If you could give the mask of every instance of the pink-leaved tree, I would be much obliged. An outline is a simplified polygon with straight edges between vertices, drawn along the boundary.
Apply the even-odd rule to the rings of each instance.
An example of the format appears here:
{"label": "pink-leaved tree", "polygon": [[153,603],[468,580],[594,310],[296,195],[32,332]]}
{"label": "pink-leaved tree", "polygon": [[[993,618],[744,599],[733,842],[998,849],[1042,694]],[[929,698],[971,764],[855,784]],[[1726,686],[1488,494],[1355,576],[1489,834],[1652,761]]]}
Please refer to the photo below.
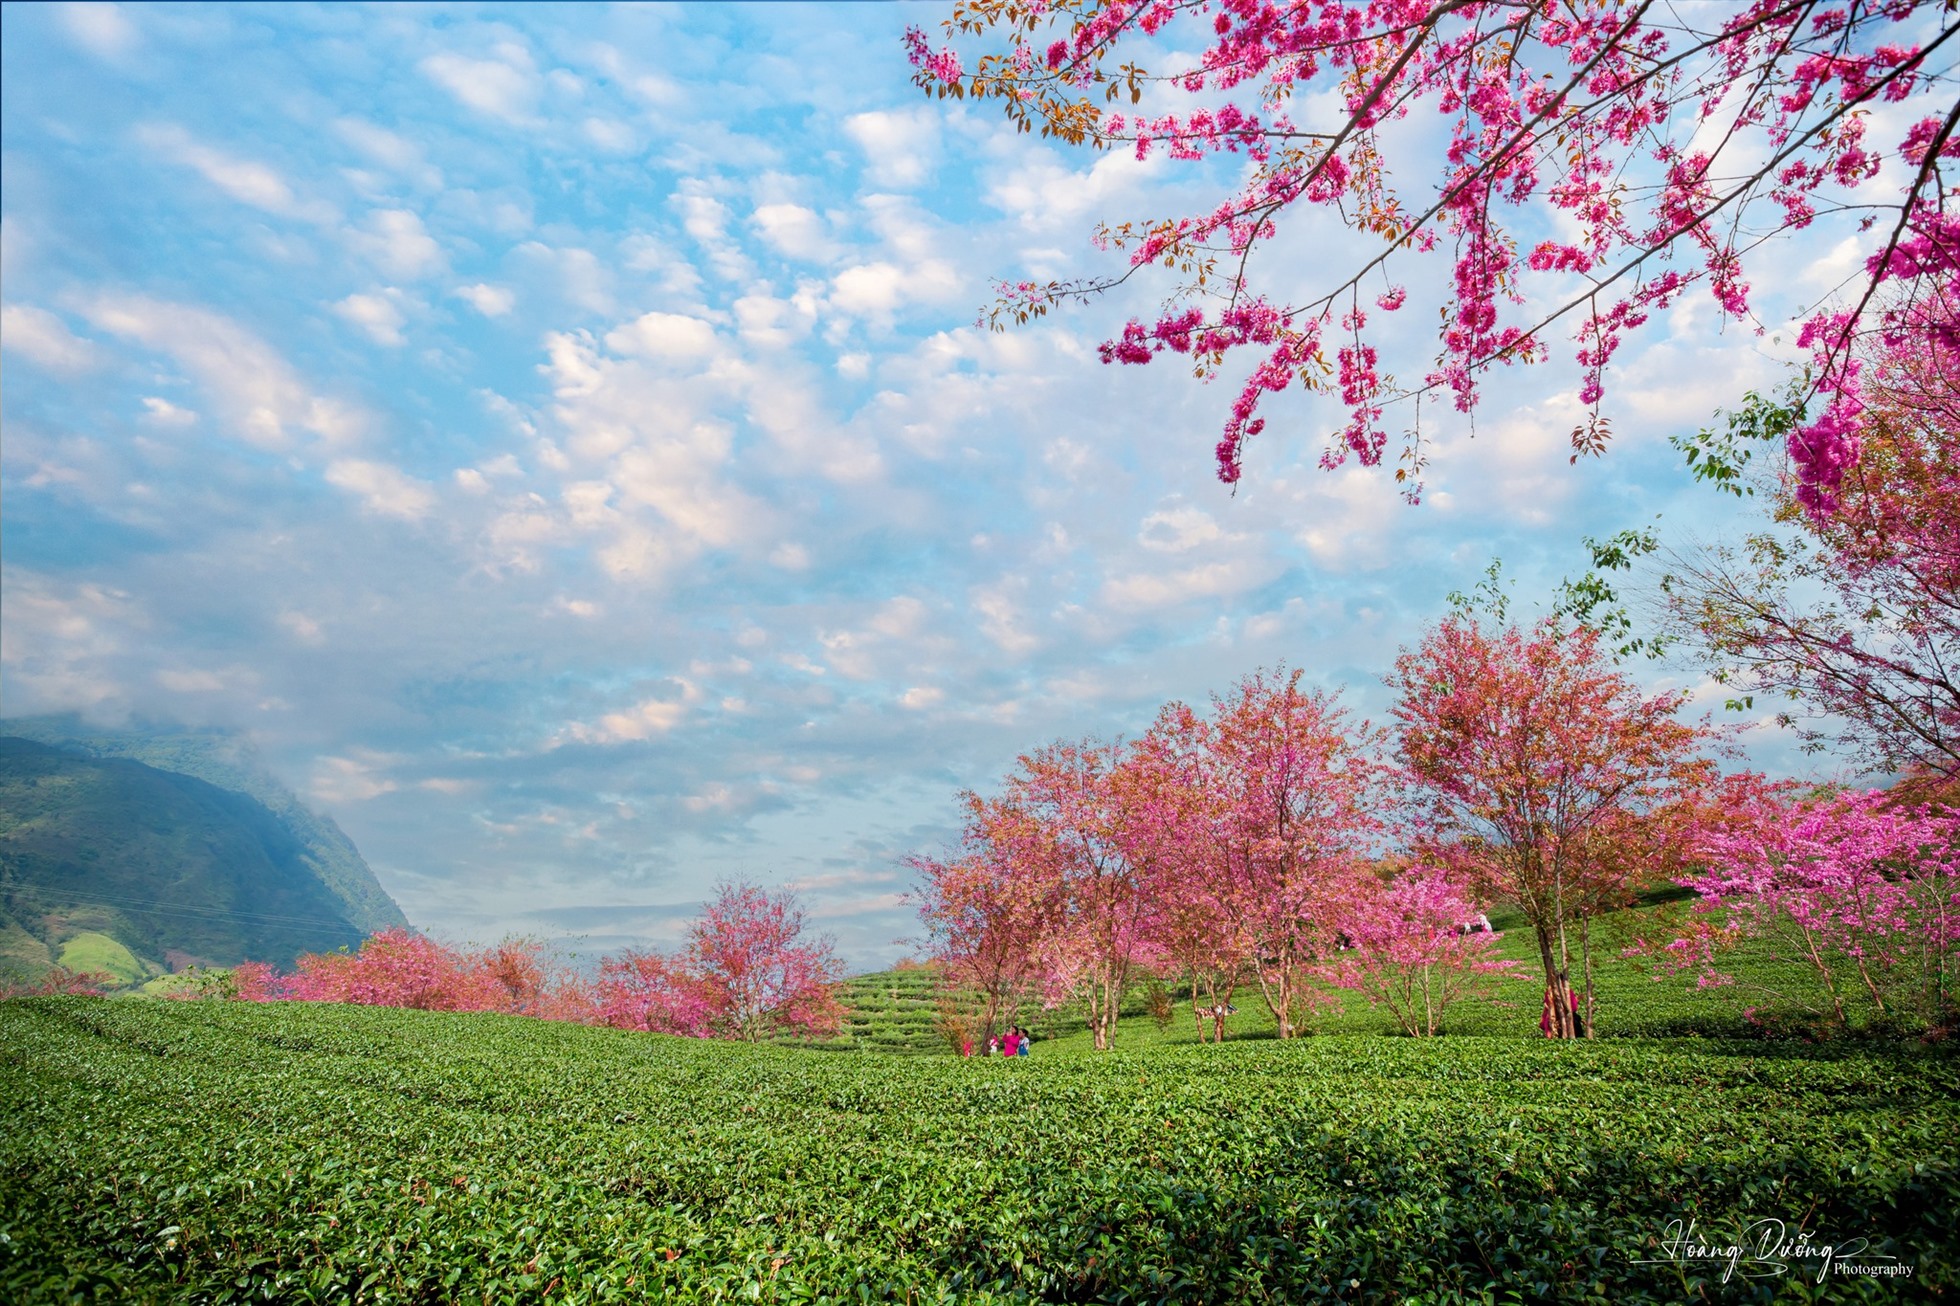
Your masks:
{"label": "pink-leaved tree", "polygon": [[[945,859],[916,856],[908,860],[920,882],[913,899],[928,934],[930,955],[939,966],[952,1025],[962,1044],[975,1037],[982,1044],[1017,1017],[1022,1002],[1040,1000],[1042,985],[1036,954],[1043,922],[1036,912],[1037,900],[1017,882],[1011,866],[1003,863],[997,849],[983,838],[970,837],[965,848]],[[964,998],[977,999],[978,1010],[963,1014],[959,1009]]]}
{"label": "pink-leaved tree", "polygon": [[593,990],[594,1019],[610,1027],[690,1037],[708,1037],[712,1033],[710,1001],[702,985],[682,965],[657,952],[629,949],[603,960]]}
{"label": "pink-leaved tree", "polygon": [[1198,1040],[1205,1041],[1208,1020],[1213,1041],[1223,1041],[1226,1015],[1238,988],[1251,980],[1254,959],[1243,933],[1234,927],[1231,845],[1226,835],[1229,800],[1223,786],[1215,783],[1208,722],[1182,701],[1166,704],[1150,730],[1133,746],[1131,763],[1141,789],[1151,794],[1153,851],[1147,890],[1155,900],[1152,916],[1155,948],[1170,976],[1186,982]]}
{"label": "pink-leaved tree", "polygon": [[[1868,331],[1913,329],[1909,311],[1922,290],[1960,277],[1960,219],[1949,174],[1960,153],[1960,103],[1952,72],[1960,8],[1911,0],[1760,0],[1687,6],[1636,0],[959,0],[938,47],[918,28],[906,33],[916,83],[931,94],[994,101],[1017,126],[1072,145],[1167,159],[1199,177],[1231,177],[1213,207],[1185,215],[1103,223],[1094,238],[1117,265],[1074,281],[1004,280],[992,322],[1023,321],[1161,268],[1173,279],[1158,315],[1130,321],[1102,350],[1105,361],[1140,365],[1171,353],[1208,379],[1241,350],[1254,358],[1215,448],[1219,477],[1236,482],[1265,397],[1295,387],[1339,396],[1348,420],[1328,441],[1321,462],[1379,462],[1389,443],[1387,406],[1433,393],[1471,411],[1493,368],[1542,360],[1563,337],[1592,415],[1572,431],[1573,458],[1602,450],[1610,428],[1600,406],[1609,364],[1625,339],[1694,292],[1709,296],[1719,317],[1753,324],[1752,284],[1774,236],[1834,222],[1863,243],[1864,265],[1842,296],[1806,312],[1797,343],[1812,353],[1817,412],[1788,437],[1806,506],[1826,507],[1859,455],[1864,401],[1854,343]],[[1424,278],[1445,286],[1434,358],[1398,379],[1380,357],[1411,286]],[[1283,228],[1318,222],[1360,232],[1362,253],[1307,269],[1273,259]],[[1426,461],[1420,420],[1410,420],[1396,475],[1414,499]]]}
{"label": "pink-leaved tree", "polygon": [[1318,968],[1320,975],[1335,986],[1359,993],[1372,1004],[1387,1008],[1409,1036],[1435,1036],[1449,1006],[1465,996],[1485,996],[1499,978],[1517,975],[1516,963],[1493,956],[1500,936],[1487,930],[1469,931],[1468,923],[1481,917],[1481,911],[1443,867],[1418,865],[1405,869],[1385,883],[1373,879],[1360,882],[1344,916],[1350,944]]}
{"label": "pink-leaved tree", "polygon": [[1346,928],[1357,882],[1364,876],[1370,843],[1383,827],[1377,794],[1379,768],[1372,758],[1381,734],[1341,705],[1337,695],[1301,689],[1302,672],[1283,668],[1253,672],[1215,702],[1203,734],[1209,765],[1203,780],[1217,805],[1212,833],[1218,844],[1219,875],[1208,880],[1222,924],[1244,953],[1281,1038],[1293,1036],[1322,996],[1312,981],[1315,966],[1334,952]]}
{"label": "pink-leaved tree", "polygon": [[301,955],[297,960],[294,973],[285,981],[283,996],[302,1001],[336,1002],[442,1011],[502,1010],[506,1001],[498,983],[472,956],[412,930],[397,927],[369,936],[357,951]]}
{"label": "pink-leaved tree", "polygon": [[[1915,1015],[1934,1025],[1951,1023],[1956,1010],[1956,962],[1960,962],[1960,812],[1944,807],[1898,803],[1884,791],[1848,791],[1792,800],[1786,791],[1765,790],[1751,808],[1707,835],[1699,849],[1705,868],[1682,881],[1696,892],[1697,925],[1661,953],[1674,969],[1695,970],[1704,986],[1744,983],[1774,1000],[1797,1003],[1832,1028],[1844,1028],[1863,1012],[1876,1017]],[[1746,940],[1758,954],[1745,980],[1717,968],[1723,953]]]}
{"label": "pink-leaved tree", "polygon": [[[1847,746],[1872,768],[1960,780],[1960,278],[1905,310],[1908,329],[1879,334],[1858,351],[1865,396],[1863,458],[1844,476],[1829,512],[1807,511],[1795,476],[1779,475],[1768,485],[1773,526],[1750,534],[1739,548],[1712,544],[1672,558],[1658,598],[1664,630],[1699,654],[1711,673],[1740,692],[1781,704],[1785,724],[1798,726],[1813,744]],[[1788,411],[1759,399],[1731,420],[1727,446],[1746,455],[1734,435],[1793,420]],[[1725,437],[1704,433],[1704,448]]]}
{"label": "pink-leaved tree", "polygon": [[808,1038],[833,1036],[842,1025],[843,1010],[832,989],[844,973],[830,937],[806,935],[806,915],[791,890],[769,892],[745,881],[724,882],[688,929],[688,942],[679,959],[680,970],[699,990],[707,1009],[706,1026],[716,1036],[754,1042],[778,1032]]}
{"label": "pink-leaved tree", "polygon": [[[1580,1034],[1571,970],[1570,929],[1620,899],[1637,866],[1603,848],[1600,837],[1628,820],[1678,810],[1685,791],[1709,784],[1708,728],[1676,719],[1684,694],[1647,695],[1615,666],[1593,630],[1566,629],[1550,618],[1528,631],[1509,625],[1493,630],[1460,613],[1441,621],[1415,649],[1402,652],[1387,683],[1399,692],[1397,747],[1419,854],[1451,869],[1477,895],[1514,900],[1532,927],[1544,973],[1548,1034],[1559,1039]],[[1583,933],[1581,961],[1589,975],[1590,933]]]}
{"label": "pink-leaved tree", "polygon": [[998,798],[973,804],[973,834],[993,847],[994,864],[1005,869],[1025,915],[1036,922],[1034,956],[1049,1005],[1072,999],[1082,1001],[1095,1048],[1105,1051],[1113,1044],[1124,990],[1151,947],[1151,899],[1143,856],[1150,844],[1139,837],[1128,800],[1134,792],[1120,745],[1087,741],[1054,743],[1022,756]]}

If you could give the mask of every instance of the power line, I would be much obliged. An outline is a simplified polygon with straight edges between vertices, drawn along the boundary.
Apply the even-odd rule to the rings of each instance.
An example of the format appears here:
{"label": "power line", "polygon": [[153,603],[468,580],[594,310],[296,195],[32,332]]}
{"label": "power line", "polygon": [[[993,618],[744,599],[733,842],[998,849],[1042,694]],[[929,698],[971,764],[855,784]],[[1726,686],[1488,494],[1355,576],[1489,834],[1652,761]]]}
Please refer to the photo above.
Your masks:
{"label": "power line", "polygon": [[111,904],[121,909],[198,918],[224,918],[268,924],[313,925],[332,925],[350,929],[358,928],[345,919],[243,911],[229,908],[163,904],[155,901],[28,884],[16,883],[3,888],[11,896],[18,896],[22,891],[76,898],[78,905]]}

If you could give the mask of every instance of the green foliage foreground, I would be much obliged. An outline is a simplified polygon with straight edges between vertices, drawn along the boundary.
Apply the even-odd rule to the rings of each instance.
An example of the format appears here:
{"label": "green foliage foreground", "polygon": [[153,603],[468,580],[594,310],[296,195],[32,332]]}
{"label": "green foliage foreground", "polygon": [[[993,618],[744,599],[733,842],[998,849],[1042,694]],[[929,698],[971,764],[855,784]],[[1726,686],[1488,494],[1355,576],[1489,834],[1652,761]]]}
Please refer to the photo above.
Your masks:
{"label": "green foliage foreground", "polygon": [[[1622,1040],[1558,1045],[1522,1040],[1345,1037],[986,1062],[714,1044],[494,1016],[289,1004],[129,1002],[55,998],[0,1003],[0,1297],[10,1301],[1013,1300],[1889,1300],[1952,1293],[1960,1283],[1960,1060],[1938,1050]],[[1691,1219],[1702,1242],[1727,1243],[1749,1222],[1775,1218],[1837,1247],[1868,1239],[1861,1262],[1895,1256],[1914,1269],[1910,1281],[1818,1276],[1815,1259],[1773,1275],[1749,1261],[1724,1285],[1722,1263],[1667,1261],[1668,1223]]]}

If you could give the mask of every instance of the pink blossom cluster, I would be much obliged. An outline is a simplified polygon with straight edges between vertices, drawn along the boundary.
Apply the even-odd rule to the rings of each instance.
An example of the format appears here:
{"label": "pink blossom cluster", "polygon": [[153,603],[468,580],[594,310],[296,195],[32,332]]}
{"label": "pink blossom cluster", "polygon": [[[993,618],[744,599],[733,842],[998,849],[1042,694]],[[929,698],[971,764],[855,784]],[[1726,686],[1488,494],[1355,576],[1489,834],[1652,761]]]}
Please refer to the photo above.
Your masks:
{"label": "pink blossom cluster", "polygon": [[1681,881],[1697,893],[1695,926],[1660,950],[1669,969],[1694,971],[1704,987],[1736,981],[1715,967],[1721,953],[1743,940],[1754,940],[1776,959],[1808,976],[1817,1009],[1841,1025],[1860,996],[1881,1014],[1897,1003],[1897,976],[1913,968],[1912,989],[1931,977],[1948,984],[1960,949],[1960,811],[1936,805],[1906,805],[1883,791],[1846,790],[1821,797],[1794,797],[1786,790],[1766,789],[1750,809],[1705,831],[1697,849],[1704,868]]}
{"label": "pink blossom cluster", "polygon": [[1390,882],[1367,887],[1352,905],[1345,929],[1352,943],[1318,971],[1331,984],[1361,993],[1393,1013],[1404,1030],[1413,1036],[1435,1035],[1448,1007],[1461,997],[1483,991],[1488,979],[1526,978],[1516,963],[1493,956],[1501,934],[1466,928],[1483,914],[1463,891],[1460,878],[1444,867],[1417,865],[1405,870]]}
{"label": "pink blossom cluster", "polygon": [[[1382,404],[1441,388],[1468,412],[1493,367],[1545,359],[1549,327],[1570,316],[1585,404],[1602,402],[1609,365],[1622,340],[1691,287],[1703,286],[1726,318],[1751,317],[1749,258],[1764,233],[1748,216],[1766,206],[1789,229],[1856,203],[1895,208],[1902,222],[1883,225],[1858,305],[1823,309],[1805,331],[1824,408],[1790,443],[1808,503],[1824,511],[1859,451],[1864,418],[1852,348],[1882,287],[1957,275],[1960,230],[1939,163],[1956,156],[1956,112],[1915,122],[1899,141],[1874,141],[1867,112],[1939,84],[1948,74],[1929,53],[1956,33],[1954,18],[1902,0],[1839,6],[1820,0],[1759,0],[1698,11],[1597,0],[1533,6],[1490,0],[1109,0],[1054,10],[1046,24],[1008,10],[964,10],[947,30],[995,48],[967,73],[950,47],[934,53],[916,29],[906,36],[921,86],[1010,100],[1010,112],[1064,139],[1190,163],[1231,152],[1251,160],[1243,181],[1208,213],[1159,221],[1124,245],[1132,268],[1165,263],[1185,279],[1179,301],[1209,300],[1195,324],[1184,306],[1146,328],[1133,322],[1102,350],[1106,362],[1147,363],[1167,341],[1221,328],[1208,376],[1231,351],[1257,345],[1263,361],[1238,396],[1217,447],[1218,474],[1229,483],[1242,475],[1245,440],[1264,429],[1256,410],[1282,374],[1305,389],[1335,391],[1350,417],[1322,462],[1380,457]],[[1436,356],[1416,388],[1396,388],[1376,369],[1374,341],[1350,341],[1330,366],[1318,358],[1332,322],[1395,253],[1449,246],[1452,268]],[[1274,307],[1290,326],[1283,343],[1231,331],[1224,318],[1248,300],[1266,304],[1257,256],[1300,205],[1383,239],[1387,249],[1357,269],[1327,277],[1311,300]],[[1450,135],[1440,160],[1399,159],[1422,200],[1406,204],[1395,187],[1383,125],[1423,110],[1443,117]],[[1118,276],[1017,291],[1016,317],[1120,284]],[[1203,97],[1189,112],[1109,112],[1099,106],[1123,87],[1158,98]],[[1191,61],[1151,75],[1136,68],[1133,45],[1158,32]],[[1523,245],[1515,233],[1548,204],[1571,234]],[[1904,196],[1872,193],[1888,159],[1913,173]],[[1296,121],[1296,116],[1327,91],[1336,107],[1325,120]]]}

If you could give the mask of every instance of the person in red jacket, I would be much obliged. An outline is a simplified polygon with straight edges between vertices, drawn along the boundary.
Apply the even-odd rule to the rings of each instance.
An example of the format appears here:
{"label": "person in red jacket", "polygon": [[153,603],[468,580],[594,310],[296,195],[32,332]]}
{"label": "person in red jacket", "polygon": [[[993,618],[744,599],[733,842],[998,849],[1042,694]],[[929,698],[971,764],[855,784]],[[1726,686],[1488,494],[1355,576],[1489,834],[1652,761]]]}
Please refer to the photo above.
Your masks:
{"label": "person in red jacket", "polygon": [[1010,1026],[1002,1041],[1002,1054],[1007,1057],[1013,1057],[1017,1055],[1021,1036],[1018,1026]]}

